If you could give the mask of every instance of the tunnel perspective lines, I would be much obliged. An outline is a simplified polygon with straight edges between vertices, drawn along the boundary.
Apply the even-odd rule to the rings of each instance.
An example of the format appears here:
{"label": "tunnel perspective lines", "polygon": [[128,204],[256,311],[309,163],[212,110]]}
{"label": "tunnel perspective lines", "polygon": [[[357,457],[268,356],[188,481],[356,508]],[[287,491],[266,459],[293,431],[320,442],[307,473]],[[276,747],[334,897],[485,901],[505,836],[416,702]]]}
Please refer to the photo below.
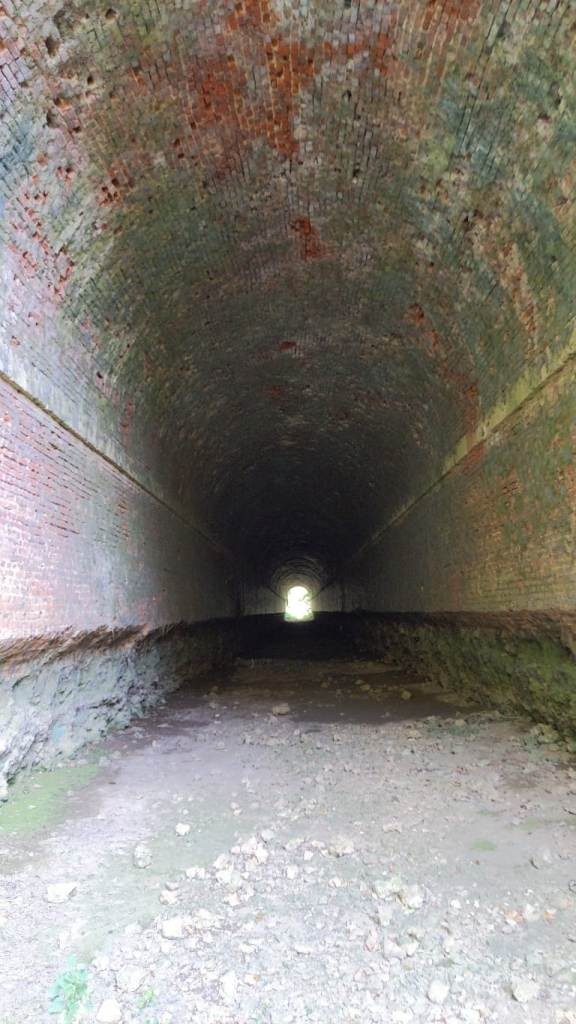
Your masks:
{"label": "tunnel perspective lines", "polygon": [[[7,525],[0,546],[7,580],[0,602],[5,636],[98,627],[154,627],[262,608],[281,610],[277,573],[307,558],[321,568],[324,605],[383,610],[539,610],[571,607],[574,583],[573,375],[555,372],[574,347],[574,2],[438,2],[285,4],[258,0],[148,3],[124,0],[113,8],[87,0],[5,4],[0,19],[4,117],[3,202],[0,228],[4,297],[0,354],[3,389],[1,476]],[[168,513],[152,509],[133,481],[183,516],[176,537]],[[91,449],[80,457],[74,438],[84,438]],[[86,510],[95,495],[103,497],[98,514]]]}

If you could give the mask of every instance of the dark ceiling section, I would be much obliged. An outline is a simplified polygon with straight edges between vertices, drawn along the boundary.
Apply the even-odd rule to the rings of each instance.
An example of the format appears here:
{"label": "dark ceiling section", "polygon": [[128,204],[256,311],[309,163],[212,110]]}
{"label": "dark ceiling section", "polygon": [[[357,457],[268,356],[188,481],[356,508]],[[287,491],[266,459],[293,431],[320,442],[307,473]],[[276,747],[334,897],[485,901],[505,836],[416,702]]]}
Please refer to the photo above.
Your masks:
{"label": "dark ceiling section", "polygon": [[333,566],[438,475],[463,436],[473,435],[510,380],[565,341],[572,304],[574,265],[572,224],[575,9],[573,3],[479,0],[283,4],[259,0],[72,2],[23,3],[3,19],[8,53],[18,55],[27,89],[11,100],[13,167],[26,168],[26,187],[11,194],[4,216],[37,226],[32,250],[19,257],[52,266],[51,308],[63,331],[38,343],[37,364],[79,365],[85,381],[81,402],[94,406],[132,459],[233,550],[268,573],[304,554]]}

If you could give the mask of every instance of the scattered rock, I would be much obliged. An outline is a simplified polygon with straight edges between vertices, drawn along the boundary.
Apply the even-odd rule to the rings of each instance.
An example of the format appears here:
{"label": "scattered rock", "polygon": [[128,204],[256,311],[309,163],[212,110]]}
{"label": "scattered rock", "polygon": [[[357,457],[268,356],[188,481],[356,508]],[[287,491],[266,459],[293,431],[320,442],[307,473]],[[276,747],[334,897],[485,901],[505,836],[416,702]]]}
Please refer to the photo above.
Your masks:
{"label": "scattered rock", "polygon": [[139,843],[134,848],[132,857],[134,866],[138,868],[146,868],[150,866],[152,862],[152,853],[148,846],[144,843]]}
{"label": "scattered rock", "polygon": [[167,939],[181,939],[185,938],[187,933],[184,919],[181,917],[175,917],[161,921],[160,929],[163,937]]}
{"label": "scattered rock", "polygon": [[450,989],[449,985],[439,979],[434,979],[429,986],[427,992],[427,997],[429,1001],[437,1005],[443,1004],[449,995]]}
{"label": "scattered rock", "polygon": [[229,971],[220,978],[220,992],[222,997],[226,1003],[230,1003],[234,1001],[236,994],[238,983],[237,977],[234,971]]}
{"label": "scattered rock", "polygon": [[167,906],[173,906],[177,904],[179,898],[177,892],[167,889],[163,889],[160,894],[160,902]]}
{"label": "scattered rock", "polygon": [[206,869],[201,867],[190,867],[185,870],[185,875],[187,879],[194,880],[192,879],[202,880],[206,878]]}
{"label": "scattered rock", "polygon": [[269,852],[263,843],[259,841],[256,836],[252,836],[240,846],[240,852],[260,865],[266,863],[269,857]]}
{"label": "scattered rock", "polygon": [[9,790],[8,786],[8,782],[6,778],[3,774],[0,774],[0,802],[4,802],[8,800]]}
{"label": "scattered rock", "polygon": [[538,723],[530,729],[529,735],[536,739],[536,742],[541,745],[548,745],[557,743],[560,739],[558,731],[552,726],[546,723]]}
{"label": "scattered rock", "polygon": [[513,980],[511,987],[512,997],[518,1002],[522,1004],[526,1003],[538,997],[540,989],[538,984],[531,979],[521,978]]}
{"label": "scattered rock", "polygon": [[58,904],[66,902],[77,890],[77,883],[73,882],[65,882],[63,883],[54,883],[47,886],[45,898],[47,902],[54,904]]}
{"label": "scattered rock", "polygon": [[146,975],[146,973],[144,969],[135,965],[124,965],[116,974],[116,983],[118,988],[122,991],[128,993],[134,993],[139,989]]}
{"label": "scattered rock", "polygon": [[385,959],[389,959],[402,960],[406,958],[407,954],[406,950],[402,946],[392,939],[385,938],[383,943],[382,952]]}
{"label": "scattered rock", "polygon": [[400,900],[408,909],[415,910],[421,908],[424,903],[424,891],[417,885],[406,885],[401,887],[397,893],[397,895]]}
{"label": "scattered rock", "polygon": [[413,695],[410,690],[404,689],[400,691],[400,696],[402,700],[407,701],[412,699]]}
{"label": "scattered rock", "polygon": [[[570,820],[565,813],[549,850],[546,837],[525,828],[515,836],[518,860],[495,851],[500,871],[487,879],[468,852],[468,833],[457,834],[463,807],[472,825],[484,812],[485,787],[478,789],[478,778],[501,784],[518,824],[551,817],[550,806],[571,809],[576,796],[576,778],[547,746],[539,756],[516,723],[501,724],[501,735],[477,728],[474,714],[466,729],[467,743],[447,741],[448,730],[464,729],[466,719],[439,719],[436,730],[408,725],[403,714],[367,727],[348,722],[346,702],[330,704],[323,689],[328,721],[296,731],[294,721],[276,724],[267,711],[279,694],[257,691],[253,715],[254,745],[240,746],[245,724],[230,697],[222,697],[223,722],[198,731],[187,753],[195,764],[176,785],[159,783],[151,801],[144,776],[139,793],[147,804],[146,831],[150,844],[127,842],[118,831],[127,798],[125,791],[113,817],[96,816],[94,852],[83,862],[76,846],[68,862],[62,834],[47,878],[77,877],[79,894],[97,878],[101,893],[111,892],[110,911],[121,914],[103,955],[91,961],[89,997],[82,1020],[103,1024],[196,1020],[209,1023],[258,1018],[260,1006],[268,1003],[266,1019],[278,1024],[334,1019],[334,996],[346,1002],[346,1019],[404,1024],[426,1020],[447,1024],[481,1024],[519,1015],[535,1015],[551,989],[550,1024],[576,1024],[576,1014],[554,1008],[569,1003],[572,983],[576,931],[569,923],[576,900],[576,879],[570,884]],[[21,900],[21,884],[38,887],[38,866],[26,862],[23,874],[0,894],[1,947],[16,961],[12,941],[24,948],[41,918]],[[87,924],[65,900],[74,894],[75,884],[63,882],[49,888],[63,905],[46,913],[58,920],[53,937],[63,971]],[[120,902],[137,882],[156,906],[156,921],[126,927]],[[223,734],[239,760],[203,758],[202,741],[217,751],[214,740]],[[109,878],[106,853],[117,841],[128,870]],[[507,771],[524,775],[531,792],[506,787]],[[283,750],[262,750],[266,734],[286,734]],[[24,995],[17,968],[9,995],[14,1005]],[[297,972],[287,994],[284,973],[287,966]],[[208,867],[186,867],[184,852]],[[392,683],[386,696],[400,703],[399,688]],[[531,878],[516,877],[516,863],[523,863]],[[330,716],[340,715],[335,746]],[[286,697],[301,708],[293,690],[282,690]],[[131,857],[136,868],[152,868],[147,876],[131,870]],[[461,866],[457,878],[449,867],[455,857]],[[1,834],[1,859],[11,837]],[[190,838],[185,845],[174,843],[175,833]],[[345,700],[355,693],[347,675]],[[179,774],[180,749],[170,769]],[[489,992],[489,1011],[478,999]],[[45,971],[43,991],[54,981]],[[517,941],[498,945],[511,932]],[[412,757],[399,760],[408,743]],[[557,909],[561,923],[549,928]],[[289,703],[274,708],[288,715]]]}
{"label": "scattered rock", "polygon": [[354,852],[354,843],[350,838],[343,836],[339,836],[332,842],[328,848],[329,853],[336,857],[340,857],[353,854]]}
{"label": "scattered rock", "polygon": [[388,878],[380,880],[380,878],[373,883],[373,892],[378,899],[387,899],[391,896],[395,895],[399,895],[403,888],[405,888],[403,880],[398,875],[393,875]]}
{"label": "scattered rock", "polygon": [[530,862],[534,868],[539,869],[544,868],[552,864],[553,860],[551,851],[547,848],[544,848],[531,856]]}
{"label": "scattered rock", "polygon": [[119,1024],[122,1019],[122,1011],[120,1006],[116,1000],[111,998],[103,1001],[98,1011],[96,1019],[99,1024]]}
{"label": "scattered rock", "polygon": [[281,702],[273,706],[271,710],[273,715],[280,716],[286,715],[290,713],[291,709],[289,704],[285,702]]}

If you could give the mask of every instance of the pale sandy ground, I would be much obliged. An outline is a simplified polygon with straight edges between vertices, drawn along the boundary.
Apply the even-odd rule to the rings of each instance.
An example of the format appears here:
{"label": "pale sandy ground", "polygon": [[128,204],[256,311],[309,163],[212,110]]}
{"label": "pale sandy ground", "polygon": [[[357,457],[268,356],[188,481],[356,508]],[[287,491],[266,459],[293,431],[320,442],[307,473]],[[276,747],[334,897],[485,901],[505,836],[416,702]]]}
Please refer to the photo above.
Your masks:
{"label": "pale sandy ground", "polygon": [[[129,1024],[396,1024],[416,1022],[573,1024],[576,1020],[576,775],[573,758],[526,722],[458,706],[448,697],[379,664],[247,661],[230,677],[213,678],[204,688],[179,693],[165,708],[55,772],[38,775],[15,788],[11,802],[0,809],[0,1024],[115,1021]],[[75,886],[63,903],[49,885]]]}

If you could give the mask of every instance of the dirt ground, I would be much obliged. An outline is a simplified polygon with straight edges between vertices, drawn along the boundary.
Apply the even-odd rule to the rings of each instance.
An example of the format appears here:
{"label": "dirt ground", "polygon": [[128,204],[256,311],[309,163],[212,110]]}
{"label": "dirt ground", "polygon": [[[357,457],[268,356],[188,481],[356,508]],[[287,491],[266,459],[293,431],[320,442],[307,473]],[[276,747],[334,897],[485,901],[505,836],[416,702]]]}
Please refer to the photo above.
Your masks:
{"label": "dirt ground", "polygon": [[405,1024],[412,1022],[574,1024],[576,1018],[576,771],[573,760],[548,728],[459,705],[456,700],[379,663],[246,660],[231,675],[211,678],[204,687],[179,692],[163,709],[66,764],[18,783],[0,813],[0,1024],[95,1022],[153,1024]]}

